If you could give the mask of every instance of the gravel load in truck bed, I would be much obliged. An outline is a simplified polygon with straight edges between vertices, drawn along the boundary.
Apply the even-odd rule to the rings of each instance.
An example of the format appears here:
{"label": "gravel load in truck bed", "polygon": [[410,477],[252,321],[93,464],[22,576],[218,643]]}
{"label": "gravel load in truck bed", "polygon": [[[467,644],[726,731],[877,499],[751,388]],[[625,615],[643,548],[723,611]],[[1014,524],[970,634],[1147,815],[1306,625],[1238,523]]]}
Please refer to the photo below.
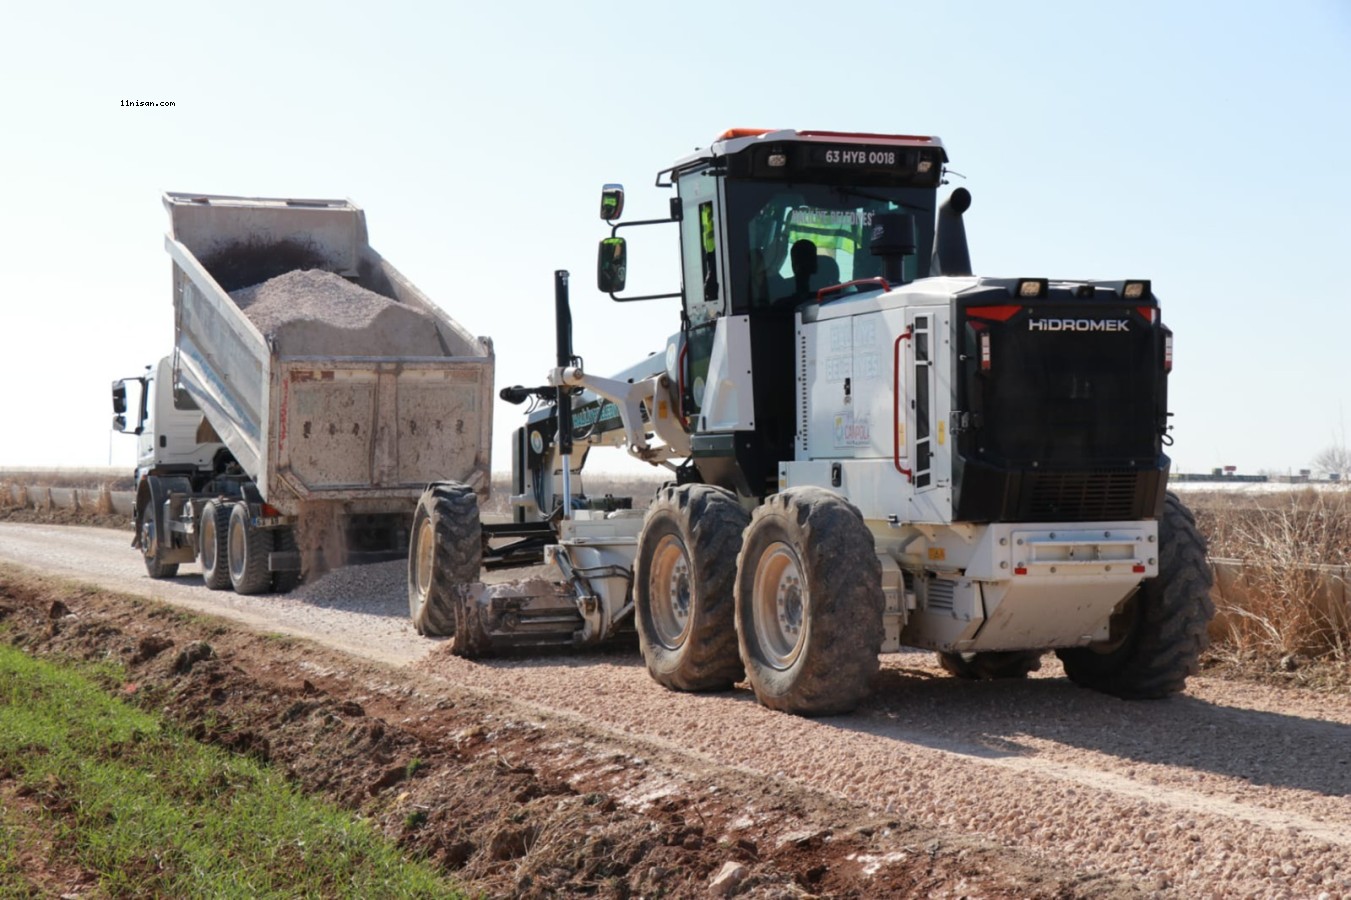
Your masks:
{"label": "gravel load in truck bed", "polygon": [[258,284],[233,291],[230,296],[261,332],[275,342],[279,353],[288,356],[450,356],[431,316],[364,288],[336,274],[318,269],[293,270]]}

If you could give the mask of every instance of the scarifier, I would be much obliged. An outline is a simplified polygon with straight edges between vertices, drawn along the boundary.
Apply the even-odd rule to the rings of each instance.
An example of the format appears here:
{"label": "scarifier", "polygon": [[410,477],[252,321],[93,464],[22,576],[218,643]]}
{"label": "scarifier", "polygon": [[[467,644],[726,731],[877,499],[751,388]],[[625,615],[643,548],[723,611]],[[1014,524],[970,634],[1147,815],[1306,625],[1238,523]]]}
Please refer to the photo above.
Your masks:
{"label": "scarifier", "polygon": [[[880,654],[911,646],[936,650],[948,671],[966,678],[1021,677],[1054,649],[1074,682],[1125,698],[1161,697],[1179,690],[1195,670],[1212,610],[1203,541],[1183,504],[1166,491],[1171,339],[1149,281],[974,276],[963,223],[972,195],[959,187],[938,204],[948,156],[939,138],[920,136],[738,129],[658,174],[657,186],[675,189],[667,219],[621,223],[623,187],[603,188],[602,218],[613,225],[598,254],[598,287],[619,301],[680,297],[680,329],[659,352],[608,379],[587,373],[573,353],[566,272],[556,273],[557,358],[545,385],[506,387],[505,400],[536,403],[513,442],[514,511],[521,528],[547,522],[554,536],[543,552],[565,586],[538,579],[506,589],[477,582],[483,536],[472,491],[451,482],[431,486],[419,506],[410,561],[410,604],[465,656],[538,643],[591,644],[635,629],[651,676],[674,690],[722,690],[745,678],[764,705],[806,715],[847,712],[867,694]],[[574,495],[573,484],[590,449],[604,444],[670,470],[671,479],[642,510],[628,500]],[[665,295],[626,296],[627,245],[620,228],[675,225],[681,253],[682,287]]]}

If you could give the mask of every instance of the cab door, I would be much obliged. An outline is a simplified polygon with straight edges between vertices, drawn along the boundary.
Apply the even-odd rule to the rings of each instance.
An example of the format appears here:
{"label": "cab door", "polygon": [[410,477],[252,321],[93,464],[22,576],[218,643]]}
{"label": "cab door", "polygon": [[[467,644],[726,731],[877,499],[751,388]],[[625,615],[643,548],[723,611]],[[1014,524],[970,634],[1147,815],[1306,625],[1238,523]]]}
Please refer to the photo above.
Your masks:
{"label": "cab door", "polygon": [[682,260],[685,349],[680,367],[684,389],[682,400],[686,417],[691,420],[702,410],[717,321],[727,313],[726,262],[723,252],[721,206],[718,187],[722,180],[708,177],[704,169],[683,173],[677,180],[682,210],[680,233]]}

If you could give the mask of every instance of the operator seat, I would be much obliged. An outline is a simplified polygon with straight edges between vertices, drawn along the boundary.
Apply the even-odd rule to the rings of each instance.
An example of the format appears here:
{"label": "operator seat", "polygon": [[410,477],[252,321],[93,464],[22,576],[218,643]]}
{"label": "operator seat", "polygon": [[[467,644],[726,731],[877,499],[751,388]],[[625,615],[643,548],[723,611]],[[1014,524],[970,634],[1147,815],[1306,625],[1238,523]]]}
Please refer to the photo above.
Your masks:
{"label": "operator seat", "polygon": [[842,283],[838,263],[832,256],[818,255],[816,262],[816,271],[810,282],[813,296],[822,288],[833,286]]}

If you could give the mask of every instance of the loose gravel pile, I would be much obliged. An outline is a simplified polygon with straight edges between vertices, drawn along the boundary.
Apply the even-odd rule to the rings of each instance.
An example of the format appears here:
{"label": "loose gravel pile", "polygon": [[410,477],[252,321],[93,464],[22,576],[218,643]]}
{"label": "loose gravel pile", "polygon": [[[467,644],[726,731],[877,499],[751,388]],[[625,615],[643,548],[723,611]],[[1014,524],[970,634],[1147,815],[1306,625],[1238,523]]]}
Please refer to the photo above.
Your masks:
{"label": "loose gravel pile", "polygon": [[288,356],[443,356],[450,355],[431,316],[354,284],[335,273],[314,269],[290,271],[256,285],[231,292],[230,296],[256,327],[275,343],[279,353]]}

